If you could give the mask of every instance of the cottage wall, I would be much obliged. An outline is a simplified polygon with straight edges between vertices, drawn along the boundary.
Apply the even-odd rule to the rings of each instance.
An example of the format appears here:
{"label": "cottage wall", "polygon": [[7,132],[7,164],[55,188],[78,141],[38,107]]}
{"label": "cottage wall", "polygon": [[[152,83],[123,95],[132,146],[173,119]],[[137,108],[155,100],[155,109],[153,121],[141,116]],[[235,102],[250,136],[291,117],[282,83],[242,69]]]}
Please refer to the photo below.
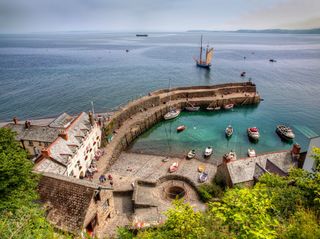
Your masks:
{"label": "cottage wall", "polygon": [[89,168],[99,147],[100,147],[101,141],[101,130],[99,126],[95,125],[95,126],[91,128],[82,144],[74,156],[70,161],[71,162],[68,166],[67,173],[68,171],[68,176],[73,176],[77,178],[84,177],[87,169]]}
{"label": "cottage wall", "polygon": [[85,230],[89,223],[96,217],[97,219],[97,224],[95,228],[94,229],[95,235],[99,234],[100,232],[105,231],[105,227],[108,222],[115,216],[114,204],[113,195],[112,191],[102,189],[99,194],[100,194],[100,200],[97,200],[93,197],[90,202],[90,204],[86,212],[86,216],[85,217],[83,226],[84,230]]}

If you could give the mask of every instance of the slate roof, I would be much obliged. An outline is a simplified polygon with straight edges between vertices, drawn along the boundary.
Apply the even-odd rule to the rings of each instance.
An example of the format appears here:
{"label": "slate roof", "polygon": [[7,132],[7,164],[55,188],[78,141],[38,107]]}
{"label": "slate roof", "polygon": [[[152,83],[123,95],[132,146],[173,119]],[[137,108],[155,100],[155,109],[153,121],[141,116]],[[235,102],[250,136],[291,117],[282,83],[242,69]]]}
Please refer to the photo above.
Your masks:
{"label": "slate roof", "polygon": [[[91,125],[89,121],[89,117],[87,113],[83,112],[73,119],[73,121],[64,129],[58,129],[63,131],[68,135],[67,140],[61,137],[56,138],[56,139],[48,148],[50,157],[44,159],[40,159],[36,164],[34,168],[39,171],[44,172],[54,172],[63,175],[67,174],[63,167],[67,168],[68,165],[71,158],[76,154],[78,147],[80,147],[85,138],[87,134],[91,129]],[[51,163],[47,162],[51,160]],[[49,171],[51,169],[54,171]]]}
{"label": "slate roof", "polygon": [[58,228],[76,233],[82,229],[87,211],[98,185],[87,181],[48,173],[44,173],[39,182],[38,189],[40,196],[41,202],[44,203],[47,210],[47,219]]}
{"label": "slate roof", "polygon": [[289,171],[290,167],[295,166],[295,163],[292,161],[290,151],[284,151],[280,152],[263,154],[253,158],[249,158],[241,159],[233,161],[227,163],[227,167],[230,177],[232,184],[236,184],[250,181],[254,179],[254,177],[259,177],[262,175],[263,171],[268,172],[275,173],[284,176]]}
{"label": "slate roof", "polygon": [[65,128],[68,127],[74,118],[66,113],[63,113],[54,120],[49,124],[49,127],[61,128]]}
{"label": "slate roof", "polygon": [[51,128],[47,126],[42,126],[32,125],[28,128],[26,128],[24,124],[18,124],[10,123],[5,126],[5,127],[9,128],[17,133],[16,138],[16,140],[20,141],[21,140],[27,140],[45,142],[53,142],[58,136],[60,131],[56,128]]}

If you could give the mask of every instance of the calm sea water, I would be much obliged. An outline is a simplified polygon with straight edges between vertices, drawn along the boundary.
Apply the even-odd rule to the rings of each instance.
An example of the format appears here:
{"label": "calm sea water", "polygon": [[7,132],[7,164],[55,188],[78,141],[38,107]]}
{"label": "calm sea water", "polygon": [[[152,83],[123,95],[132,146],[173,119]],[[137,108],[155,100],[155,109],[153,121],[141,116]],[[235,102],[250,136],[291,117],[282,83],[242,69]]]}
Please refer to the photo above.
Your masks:
{"label": "calm sea water", "polygon": [[[208,71],[195,67],[192,57],[197,56],[200,36],[198,33],[152,33],[146,38],[137,38],[134,33],[61,33],[59,34],[0,35],[0,120],[9,120],[14,116],[21,118],[39,118],[57,115],[62,112],[75,113],[89,110],[93,100],[96,111],[101,112],[109,111],[126,102],[159,88],[167,87],[171,77],[173,86],[192,85],[206,85],[247,80],[249,76],[257,85],[258,91],[265,100],[256,107],[240,107],[228,112],[223,111],[214,113],[202,112],[184,113],[174,121],[160,123],[141,136],[135,143],[131,150],[153,153],[182,153],[191,147],[200,150],[211,144],[219,155],[232,148],[243,156],[251,145],[259,152],[271,151],[289,148],[290,144],[282,142],[274,132],[276,123],[284,123],[290,125],[296,132],[296,139],[305,149],[309,138],[320,134],[320,35],[245,34],[235,33],[206,33],[203,38],[215,48],[212,71]],[[250,126],[258,126],[261,131],[261,139],[258,144],[252,145],[248,141],[245,129]],[[223,135],[224,129],[230,122],[235,128],[235,134],[228,142]],[[176,134],[175,127],[180,124],[184,124],[189,128],[180,134]],[[241,79],[239,74],[243,71],[247,71],[247,79]],[[269,58],[275,58],[278,62],[270,63]]]}

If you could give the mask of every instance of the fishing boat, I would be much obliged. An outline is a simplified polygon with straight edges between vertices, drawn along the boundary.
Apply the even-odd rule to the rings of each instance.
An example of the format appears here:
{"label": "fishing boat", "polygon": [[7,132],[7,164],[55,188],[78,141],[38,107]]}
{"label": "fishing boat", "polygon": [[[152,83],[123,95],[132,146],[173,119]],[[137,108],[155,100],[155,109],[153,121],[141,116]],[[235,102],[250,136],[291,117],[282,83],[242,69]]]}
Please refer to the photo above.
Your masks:
{"label": "fishing boat", "polygon": [[185,125],[182,125],[178,126],[176,130],[178,131],[176,132],[181,132],[186,129]]}
{"label": "fishing boat", "polygon": [[196,153],[197,152],[193,149],[189,151],[187,155],[187,159],[191,159],[195,157]]}
{"label": "fishing boat", "polygon": [[[168,112],[164,115],[164,119],[167,120],[173,119],[179,116],[181,112],[181,110],[170,106],[169,111],[170,112]],[[169,79],[169,87],[168,94],[170,93],[171,87],[171,79]],[[171,101],[171,93],[170,95],[169,102],[168,101],[169,105]]]}
{"label": "fishing boat", "polygon": [[227,161],[236,160],[237,158],[236,153],[232,151],[231,151],[228,153],[224,154],[223,158]]}
{"label": "fishing boat", "polygon": [[229,126],[225,129],[225,133],[227,137],[231,137],[233,133],[233,127],[231,125],[227,125]]}
{"label": "fishing boat", "polygon": [[227,110],[232,109],[234,106],[234,104],[226,104],[225,106],[224,104],[224,109]]}
{"label": "fishing boat", "polygon": [[205,165],[202,164],[198,166],[198,170],[200,173],[204,172],[206,168],[205,169]]}
{"label": "fishing boat", "polygon": [[207,181],[208,177],[208,173],[204,172],[203,172],[199,174],[199,181],[202,183],[206,181]]}
{"label": "fishing boat", "polygon": [[277,125],[276,130],[276,131],[280,137],[286,140],[293,140],[295,138],[295,134],[294,134],[292,129],[290,127],[283,125]]}
{"label": "fishing boat", "polygon": [[170,173],[175,172],[177,171],[179,166],[178,162],[174,162],[169,168],[169,171]]}
{"label": "fishing boat", "polygon": [[258,140],[260,136],[259,131],[260,130],[256,127],[250,127],[252,128],[248,128],[247,130],[249,138],[251,138],[253,140]]}
{"label": "fishing boat", "polygon": [[207,157],[211,156],[213,152],[213,148],[210,146],[209,146],[205,149],[204,156]]}
{"label": "fishing boat", "polygon": [[210,69],[211,65],[211,62],[213,54],[213,48],[210,48],[208,44],[205,50],[206,51],[205,55],[205,59],[203,59],[203,49],[204,51],[202,44],[202,40],[203,38],[201,34],[201,42],[200,51],[200,55],[199,59],[193,59],[196,61],[196,65],[199,67],[203,68]]}
{"label": "fishing boat", "polygon": [[197,106],[189,105],[191,106],[187,106],[186,105],[185,110],[192,112],[199,111],[200,107],[201,106]]}
{"label": "fishing boat", "polygon": [[256,153],[254,149],[250,148],[248,150],[248,156],[251,157],[256,157]]}

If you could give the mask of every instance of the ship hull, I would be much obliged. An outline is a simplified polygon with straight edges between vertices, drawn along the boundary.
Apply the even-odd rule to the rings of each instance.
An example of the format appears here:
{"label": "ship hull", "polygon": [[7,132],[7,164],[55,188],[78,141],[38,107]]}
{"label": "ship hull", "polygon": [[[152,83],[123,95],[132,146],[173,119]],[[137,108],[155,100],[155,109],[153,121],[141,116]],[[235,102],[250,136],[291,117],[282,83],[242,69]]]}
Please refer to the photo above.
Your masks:
{"label": "ship hull", "polygon": [[197,63],[197,67],[208,69],[210,69],[211,65],[212,64],[203,64]]}

